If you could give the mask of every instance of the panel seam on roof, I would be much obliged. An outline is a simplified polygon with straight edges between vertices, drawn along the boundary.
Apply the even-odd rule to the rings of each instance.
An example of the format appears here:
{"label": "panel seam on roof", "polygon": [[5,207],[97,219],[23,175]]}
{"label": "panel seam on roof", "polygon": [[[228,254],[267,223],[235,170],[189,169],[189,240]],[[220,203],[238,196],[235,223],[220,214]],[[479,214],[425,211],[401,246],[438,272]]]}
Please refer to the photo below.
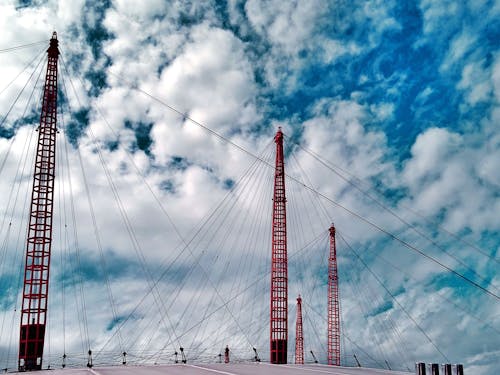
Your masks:
{"label": "panel seam on roof", "polygon": [[217,370],[203,367],[189,364],[187,365],[194,368],[196,368],[204,370],[221,374],[232,375],[239,375],[235,373],[234,373]]}
{"label": "panel seam on roof", "polygon": [[[339,372],[333,373],[329,371],[318,370],[316,369],[312,369],[301,367],[296,367],[285,365],[279,365],[279,367],[289,368],[292,369],[296,369],[294,370],[300,369],[301,371],[305,371],[316,372],[325,373],[333,375],[353,375],[351,374],[346,373],[342,372]],[[266,365],[270,365],[272,364],[263,363]]]}

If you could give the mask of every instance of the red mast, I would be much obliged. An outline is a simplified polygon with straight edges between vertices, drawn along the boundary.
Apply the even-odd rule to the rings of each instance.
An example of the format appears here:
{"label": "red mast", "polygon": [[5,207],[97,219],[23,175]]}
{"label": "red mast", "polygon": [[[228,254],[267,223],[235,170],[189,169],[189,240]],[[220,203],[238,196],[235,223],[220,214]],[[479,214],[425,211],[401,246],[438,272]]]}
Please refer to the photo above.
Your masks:
{"label": "red mast", "polygon": [[287,350],[288,328],[287,323],[288,301],[288,292],[287,283],[288,279],[287,250],[286,211],[285,183],[284,164],[283,141],[283,134],[280,127],[274,138],[276,145],[276,161],[274,183],[273,213],[272,234],[272,262],[271,285],[270,328],[270,362],[274,364],[287,364]]}
{"label": "red mast", "polygon": [[296,335],[295,358],[295,364],[304,364],[304,351],[303,334],[302,313],[301,304],[302,300],[300,294],[297,299],[297,306],[296,329]]}
{"label": "red mast", "polygon": [[50,43],[48,51],[48,60],[41,113],[33,181],[33,186],[27,240],[22,307],[21,313],[19,357],[18,364],[19,371],[41,370],[42,362],[45,332],[47,320],[47,308],[50,258],[52,237],[53,197],[54,193],[56,126],[57,106],[57,65],[59,53],[57,35],[54,31]]}
{"label": "red mast", "polygon": [[329,229],[330,237],[330,249],[328,275],[328,335],[327,350],[328,364],[333,365],[340,366],[340,320],[339,297],[337,263],[336,252],[335,229],[333,223]]}

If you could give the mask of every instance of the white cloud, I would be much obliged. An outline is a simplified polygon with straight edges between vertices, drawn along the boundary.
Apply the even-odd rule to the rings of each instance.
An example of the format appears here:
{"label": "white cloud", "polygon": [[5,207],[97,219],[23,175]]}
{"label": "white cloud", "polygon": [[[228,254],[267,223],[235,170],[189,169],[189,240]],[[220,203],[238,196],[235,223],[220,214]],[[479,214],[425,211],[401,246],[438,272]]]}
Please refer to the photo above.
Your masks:
{"label": "white cloud", "polygon": [[498,145],[496,141],[478,147],[471,143],[473,136],[468,139],[444,129],[432,128],[419,136],[412,149],[412,158],[406,163],[403,175],[405,182],[410,189],[415,205],[423,212],[429,215],[436,215],[442,210],[446,210],[446,222],[453,231],[458,231],[464,227],[497,229],[496,223],[490,222],[494,210],[498,209],[499,202],[490,186],[485,186],[478,177],[483,175],[486,180],[491,180],[487,173],[489,153],[498,153]]}
{"label": "white cloud", "polygon": [[342,41],[338,40],[325,39],[321,44],[323,49],[323,62],[327,64],[333,62],[340,57],[345,54],[356,55],[360,53],[361,47],[354,42],[346,43]]}
{"label": "white cloud", "polygon": [[434,177],[429,175],[435,173],[439,174],[441,170],[436,170],[436,167],[445,166],[438,162],[446,159],[448,155],[457,151],[460,145],[460,137],[452,133],[445,129],[433,128],[420,135],[412,147],[412,158],[406,163],[405,177],[409,184],[412,185],[417,183],[424,179],[428,179]]}
{"label": "white cloud", "polygon": [[271,42],[283,48],[286,54],[294,54],[304,47],[306,43],[311,37],[315,27],[315,21],[324,9],[328,7],[327,2],[322,0],[306,1],[295,0],[284,3],[277,1],[248,0],[245,5],[246,14],[253,27],[261,34],[266,35]]}
{"label": "white cloud", "polygon": [[382,34],[390,30],[401,30],[401,25],[397,22],[395,18],[390,15],[390,11],[395,7],[395,3],[378,0],[366,2],[363,8],[364,12],[358,15],[358,17],[362,17],[365,21],[369,21],[372,26],[375,27],[376,31],[369,34],[370,47],[373,48],[379,45],[381,41]]}
{"label": "white cloud", "polygon": [[469,52],[474,49],[477,42],[477,36],[472,33],[468,31],[464,31],[453,40],[450,45],[447,55],[444,60],[440,68],[442,70],[448,70],[454,64],[460,63],[460,62],[464,57]]}
{"label": "white cloud", "polygon": [[456,88],[458,88],[466,91],[468,104],[473,105],[477,104],[479,102],[483,102],[488,100],[492,91],[491,83],[488,70],[483,69],[484,61],[480,61],[468,64],[463,68],[462,77]]}
{"label": "white cloud", "polygon": [[[109,85],[95,98],[87,98],[79,79],[94,63],[82,33],[78,42],[66,43],[72,29],[83,31],[80,18],[81,1],[62,7],[57,3],[16,11],[13,2],[2,6],[0,18],[7,25],[5,45],[48,38],[47,29],[52,31],[50,12],[56,10],[65,59],[82,48],[81,68],[72,78],[84,106],[91,105],[90,124],[79,142],[105,256],[118,262],[108,265],[112,288],[120,315],[129,313],[149,286],[135,250],[141,251],[151,272],[156,276],[185,248],[158,204],[162,203],[186,242],[194,238],[189,247],[226,299],[243,294],[228,305],[265,359],[267,355],[268,276],[272,169],[262,164],[248,172],[240,186],[195,237],[200,221],[220,203],[231,185],[254,159],[144,95],[130,89],[126,79],[254,153],[266,149],[264,160],[273,163],[272,136],[279,124],[289,136],[299,135],[303,144],[362,180],[353,179],[373,194],[378,185],[396,191],[394,197],[380,198],[399,215],[408,217],[403,205],[410,205],[454,231],[463,231],[474,244],[485,230],[498,231],[499,198],[495,195],[500,182],[496,168],[500,153],[497,127],[500,110],[493,108],[468,132],[434,126],[418,135],[403,166],[392,158],[400,152],[389,147],[386,134],[369,123],[391,120],[399,108],[392,101],[369,102],[365,91],[352,92],[348,99],[320,97],[302,121],[292,116],[275,120],[258,104],[271,99],[261,96],[280,86],[295,91],[302,69],[313,63],[332,64],[347,54],[354,58],[382,44],[384,34],[402,28],[393,14],[396,2],[371,1],[355,8],[354,14],[344,14],[350,7],[339,9],[337,20],[329,19],[328,1],[266,2],[251,0],[244,4],[233,1],[228,8],[232,25],[241,24],[241,36],[256,32],[270,50],[257,59],[251,39],[240,40],[235,32],[222,29],[211,3],[147,1],[139,7],[131,1],[120,0],[107,10],[103,25],[113,37],[102,44],[111,64],[105,71]],[[487,330],[471,318],[440,300],[439,294],[473,309],[493,325],[498,327],[498,310],[483,297],[459,295],[457,289],[439,284],[443,271],[382,237],[379,232],[327,203],[320,204],[313,193],[288,180],[289,246],[291,254],[328,227],[332,219],[392,291],[399,290],[398,299],[441,347],[448,349],[459,359],[472,352],[469,362],[486,367],[475,346]],[[315,188],[441,260],[452,261],[301,150],[286,159],[287,172],[304,180],[298,161]],[[223,303],[187,250],[159,286],[173,323],[180,322],[180,333]],[[77,153],[70,148],[69,155],[78,223],[67,217],[70,233],[77,224],[80,246],[97,275],[88,282],[88,311],[93,331],[92,348],[99,348],[111,334],[105,330],[112,317],[102,286],[103,276]],[[434,362],[437,354],[416,329],[397,306],[369,319],[359,308],[359,293],[344,293],[347,332],[359,343],[372,343],[374,336],[380,337],[379,346],[389,358],[399,358],[396,339],[378,336],[377,330],[392,319],[413,354]],[[465,94],[464,110],[489,98],[500,101],[500,71],[498,58],[491,68],[484,68],[482,55],[468,54],[476,37],[465,31],[455,35],[442,66],[455,64],[461,73],[461,81],[454,84]],[[181,341],[186,343],[213,343],[215,355],[230,337],[246,359],[248,343],[224,307]],[[293,273],[290,282],[290,312],[297,292],[315,290],[318,295],[325,291],[320,277],[326,259],[313,255],[325,250],[319,246],[290,261],[302,278]],[[153,297],[137,311],[137,325],[126,324],[124,336],[137,339],[135,349],[164,345],[168,332],[159,321]],[[355,282],[378,292],[368,309],[383,305],[389,298],[343,247],[340,260],[356,268]],[[446,8],[440,4],[422,2],[426,35],[441,31],[435,25],[459,11],[458,5]],[[125,127],[125,122],[152,124],[150,155],[138,150],[135,130]],[[5,175],[13,175],[18,167],[15,157],[21,157],[24,139],[33,129],[24,126],[16,133],[14,151],[6,166]],[[491,273],[491,264],[462,247],[455,253],[481,273]],[[367,26],[348,40],[340,40],[337,33],[321,33],[322,26],[336,22],[338,33],[358,23]],[[32,53],[5,55],[8,75],[12,76]],[[128,231],[101,163],[105,162],[133,231]],[[53,337],[53,352],[60,352],[60,327],[56,327],[60,309],[54,306]],[[394,98],[400,97],[408,75],[395,71],[402,78],[386,92]],[[425,104],[435,88],[430,84],[422,88],[417,100]],[[403,269],[409,276],[388,269],[377,257],[384,257]],[[19,206],[13,215],[22,231],[25,213]],[[69,169],[61,161],[57,183],[60,187]],[[264,86],[256,81],[255,74],[261,68],[266,73]],[[311,302],[324,312],[325,299],[319,296]],[[257,275],[265,277],[246,292],[242,291]],[[73,338],[66,345],[80,353],[79,341]],[[79,332],[77,318],[68,324],[68,331]],[[474,337],[457,347],[456,336]],[[8,196],[9,184],[0,185],[0,196]],[[69,185],[64,185],[63,202],[69,203]],[[189,282],[183,284],[181,275],[192,269]],[[64,217],[64,208],[58,207],[56,221]],[[5,151],[9,142],[0,138],[0,150]],[[28,192],[29,178],[24,178],[21,189]],[[135,249],[129,236],[136,236],[140,249]],[[376,68],[387,55],[381,55],[372,63]],[[181,165],[173,166],[173,157],[181,157]],[[411,222],[420,226],[426,223],[415,217]],[[56,256],[65,246],[59,243],[55,247]],[[118,349],[116,339],[106,349]],[[102,144],[102,161],[95,149]],[[359,83],[372,83],[361,75]],[[3,211],[13,202],[2,202]],[[54,302],[60,291],[55,284]],[[484,346],[491,347],[490,336]],[[491,284],[498,287],[498,277]]]}
{"label": "white cloud", "polygon": [[[198,121],[218,130],[229,129],[243,129],[257,120],[258,116],[252,99],[256,92],[251,66],[244,54],[242,43],[229,32],[218,29],[213,29],[204,24],[192,30],[190,38],[193,41],[187,44],[180,55],[163,72],[156,90],[159,96],[164,97],[177,108],[183,111],[189,111],[191,116]],[[217,54],[212,53],[217,49]]]}
{"label": "white cloud", "polygon": [[170,5],[167,2],[160,0],[149,0],[142,2],[140,6],[135,2],[131,0],[117,0],[114,2],[114,6],[123,16],[133,18],[139,21],[149,21],[156,16],[164,15],[169,9],[175,7]]}
{"label": "white cloud", "polygon": [[446,24],[458,22],[458,17],[461,11],[461,7],[459,3],[449,0],[438,2],[434,2],[430,0],[424,0],[420,2],[420,7],[423,12],[423,18],[424,22],[423,29],[424,33],[429,34],[440,30],[440,24],[446,23]]}
{"label": "white cloud", "polygon": [[492,71],[492,78],[494,90],[495,95],[497,104],[500,104],[500,58],[498,55],[493,66]]}

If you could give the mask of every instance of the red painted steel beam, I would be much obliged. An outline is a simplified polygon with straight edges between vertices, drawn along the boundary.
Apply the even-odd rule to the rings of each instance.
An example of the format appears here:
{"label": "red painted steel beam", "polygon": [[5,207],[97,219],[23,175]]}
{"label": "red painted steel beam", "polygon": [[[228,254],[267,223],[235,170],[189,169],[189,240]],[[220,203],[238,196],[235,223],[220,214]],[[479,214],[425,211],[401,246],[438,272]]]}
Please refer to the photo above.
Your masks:
{"label": "red painted steel beam", "polygon": [[304,343],[303,332],[302,313],[302,309],[301,304],[302,300],[300,294],[297,299],[297,306],[296,329],[296,334],[295,357],[295,364],[304,364]]}
{"label": "red painted steel beam", "polygon": [[274,183],[273,208],[272,231],[272,258],[270,316],[270,362],[274,364],[283,364],[287,363],[287,353],[288,331],[287,321],[288,307],[288,275],[287,250],[286,207],[284,162],[283,143],[283,134],[279,128],[274,138],[276,145],[276,157]]}
{"label": "red painted steel beam", "polygon": [[336,252],[335,229],[333,223],[329,229],[330,237],[330,248],[328,272],[328,323],[327,346],[327,361],[329,365],[333,365],[340,366],[340,356],[341,352],[340,341],[340,317],[339,298],[338,277]]}
{"label": "red painted steel beam", "polygon": [[57,66],[59,53],[57,35],[54,31],[48,50],[48,59],[38,137],[29,220],[25,264],[23,293],[20,328],[20,341],[18,363],[19,371],[41,370],[47,318],[47,309],[50,259],[52,239],[53,199],[54,195],[56,126],[57,122]]}

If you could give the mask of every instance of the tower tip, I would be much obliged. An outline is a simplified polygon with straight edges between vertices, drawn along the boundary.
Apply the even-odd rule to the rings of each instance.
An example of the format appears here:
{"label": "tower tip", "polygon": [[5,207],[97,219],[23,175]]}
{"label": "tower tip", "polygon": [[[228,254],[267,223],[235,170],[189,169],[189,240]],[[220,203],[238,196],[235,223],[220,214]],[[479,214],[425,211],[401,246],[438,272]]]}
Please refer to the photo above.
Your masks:
{"label": "tower tip", "polygon": [[281,129],[281,126],[279,126],[274,138],[274,139],[276,143],[281,142],[282,142],[283,138],[283,133]]}
{"label": "tower tip", "polygon": [[58,45],[57,32],[55,31],[53,31],[52,37],[50,40],[50,45],[48,50],[47,51],[49,55],[49,57],[53,57],[57,58],[59,55]]}

